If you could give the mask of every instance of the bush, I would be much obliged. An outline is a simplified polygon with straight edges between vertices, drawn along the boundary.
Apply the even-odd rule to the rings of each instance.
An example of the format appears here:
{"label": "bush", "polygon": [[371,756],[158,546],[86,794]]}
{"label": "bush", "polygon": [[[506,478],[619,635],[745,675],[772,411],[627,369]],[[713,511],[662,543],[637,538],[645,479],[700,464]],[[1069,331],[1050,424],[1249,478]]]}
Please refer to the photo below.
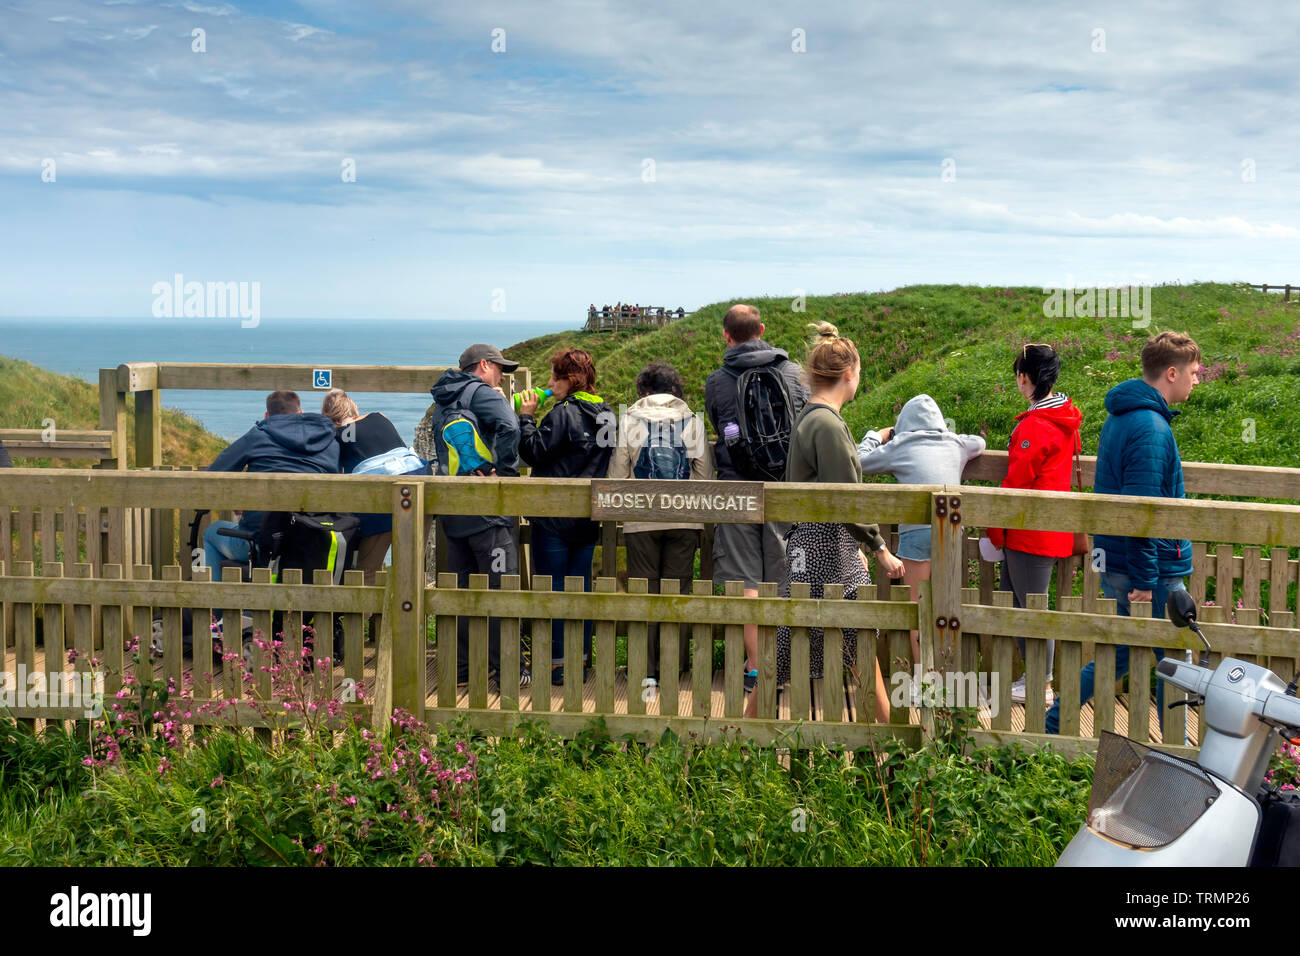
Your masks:
{"label": "bush", "polygon": [[666,735],[654,748],[611,738],[599,720],[572,742],[526,723],[517,737],[491,742],[460,727],[434,732],[399,713],[387,738],[353,726],[328,745],[306,737],[273,749],[231,731],[211,732],[160,769],[156,755],[124,749],[115,767],[84,767],[85,746],[56,733],[42,741],[11,729],[0,735],[0,763],[24,797],[8,797],[0,824],[0,863],[34,865],[335,865],[502,864],[587,865],[1050,865],[1083,819],[1092,761],[998,749],[965,754],[950,739],[913,752],[896,743],[851,755],[822,748],[790,754],[736,742],[701,746]]}

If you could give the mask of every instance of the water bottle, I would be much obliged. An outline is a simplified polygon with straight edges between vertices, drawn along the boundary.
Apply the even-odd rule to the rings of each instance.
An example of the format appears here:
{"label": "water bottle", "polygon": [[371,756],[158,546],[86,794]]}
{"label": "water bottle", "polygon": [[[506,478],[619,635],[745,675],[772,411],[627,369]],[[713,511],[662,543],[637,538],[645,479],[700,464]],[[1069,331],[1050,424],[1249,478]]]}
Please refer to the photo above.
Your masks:
{"label": "water bottle", "polygon": [[536,394],[541,402],[553,396],[553,390],[546,388],[536,387],[513,394],[513,403],[515,411],[519,413],[525,395]]}
{"label": "water bottle", "polygon": [[739,441],[740,432],[738,424],[734,422],[729,422],[724,426],[723,435],[725,444],[730,447],[736,445]]}

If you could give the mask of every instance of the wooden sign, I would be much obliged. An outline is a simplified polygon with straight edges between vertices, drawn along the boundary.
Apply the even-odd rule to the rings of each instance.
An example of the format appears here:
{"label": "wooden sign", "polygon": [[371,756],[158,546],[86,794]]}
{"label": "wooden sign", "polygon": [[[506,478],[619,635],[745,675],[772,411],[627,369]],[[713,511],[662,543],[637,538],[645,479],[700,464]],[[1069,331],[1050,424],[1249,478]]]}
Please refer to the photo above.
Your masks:
{"label": "wooden sign", "polygon": [[593,479],[591,483],[592,496],[591,517],[595,520],[731,523],[762,523],[764,519],[764,485],[759,482],[627,479]]}

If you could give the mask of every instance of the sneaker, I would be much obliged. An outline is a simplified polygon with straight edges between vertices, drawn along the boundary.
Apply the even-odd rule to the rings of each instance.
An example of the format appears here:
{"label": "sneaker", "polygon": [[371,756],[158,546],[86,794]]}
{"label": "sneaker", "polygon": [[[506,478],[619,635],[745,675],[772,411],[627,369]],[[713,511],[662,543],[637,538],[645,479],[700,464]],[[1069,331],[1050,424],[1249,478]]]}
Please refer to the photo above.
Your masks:
{"label": "sneaker", "polygon": [[1024,704],[1026,697],[1026,678],[1023,676],[1012,683],[1011,690],[1011,699],[1013,703]]}
{"label": "sneaker", "polygon": [[[1026,679],[1023,677],[1014,682],[1011,688],[1011,698],[1013,703],[1019,704],[1023,705],[1026,701]],[[1045,698],[1047,706],[1051,706],[1056,698],[1050,682],[1046,686]]]}

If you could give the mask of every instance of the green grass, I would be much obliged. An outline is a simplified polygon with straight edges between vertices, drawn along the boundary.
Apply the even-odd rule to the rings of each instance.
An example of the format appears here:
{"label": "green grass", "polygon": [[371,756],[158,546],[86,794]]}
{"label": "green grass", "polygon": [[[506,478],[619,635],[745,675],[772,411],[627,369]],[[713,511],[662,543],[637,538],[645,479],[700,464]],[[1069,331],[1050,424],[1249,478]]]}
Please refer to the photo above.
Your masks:
{"label": "green grass", "polygon": [[[1292,467],[1300,457],[1300,434],[1293,426],[1300,404],[1293,380],[1300,368],[1300,304],[1284,305],[1278,297],[1231,285],[1205,283],[1154,288],[1150,328],[1134,330],[1131,319],[1046,318],[1042,289],[957,286],[914,286],[888,292],[807,298],[805,312],[792,312],[790,299],[747,299],[760,310],[767,329],[764,338],[800,361],[805,352],[809,322],[828,320],[856,342],[863,359],[862,391],[843,411],[855,437],[869,428],[892,424],[900,406],[917,393],[929,393],[963,433],[984,433],[991,449],[1004,449],[1016,416],[1025,410],[1010,369],[1014,355],[1025,342],[1049,342],[1062,354],[1062,373],[1058,386],[1083,410],[1083,447],[1095,453],[1108,388],[1140,373],[1140,350],[1147,336],[1166,330],[1186,331],[1201,345],[1210,380],[1197,388],[1174,425],[1183,460]],[[598,393],[613,406],[635,402],[634,376],[650,361],[668,361],[682,374],[691,406],[702,411],[704,379],[722,363],[721,318],[731,302],[705,306],[692,316],[662,329],[619,333],[561,333],[530,340],[506,350],[507,355],[533,368],[535,379],[549,374],[548,355],[563,345],[591,350],[598,371]],[[1245,419],[1254,419],[1254,441],[1244,441]]]}
{"label": "green grass", "polygon": [[[434,739],[421,729],[403,731],[381,746],[350,730],[331,749],[304,738],[277,753],[223,731],[178,756],[160,773],[160,751],[140,752],[115,768],[91,771],[80,763],[85,750],[57,734],[43,740],[0,723],[0,865],[248,865],[271,864],[407,865],[422,862],[483,865],[1050,865],[1085,817],[1092,760],[1010,750],[963,753],[958,735],[915,752],[893,745],[852,755],[820,749],[786,758],[772,749],[726,744],[699,747],[666,735],[654,748],[613,740],[597,722],[575,740],[567,742],[531,724],[518,738],[493,742],[452,729]],[[403,788],[375,770],[397,757],[419,770],[426,756],[444,766],[472,767],[472,782],[460,788],[440,783],[445,798],[435,805],[424,787]]]}
{"label": "green grass", "polygon": [[[75,377],[59,375],[24,361],[0,356],[0,429],[45,429],[47,419],[53,419],[55,429],[75,430],[97,429],[99,425],[99,387]],[[212,462],[228,443],[224,439],[207,431],[200,423],[180,411],[164,408],[162,412],[163,461],[166,465],[203,467]],[[53,460],[21,459],[14,463],[24,467],[90,467],[94,462],[86,459]],[[134,427],[134,403],[127,401],[128,445],[133,445]],[[128,460],[134,466],[134,451],[129,449]]]}

